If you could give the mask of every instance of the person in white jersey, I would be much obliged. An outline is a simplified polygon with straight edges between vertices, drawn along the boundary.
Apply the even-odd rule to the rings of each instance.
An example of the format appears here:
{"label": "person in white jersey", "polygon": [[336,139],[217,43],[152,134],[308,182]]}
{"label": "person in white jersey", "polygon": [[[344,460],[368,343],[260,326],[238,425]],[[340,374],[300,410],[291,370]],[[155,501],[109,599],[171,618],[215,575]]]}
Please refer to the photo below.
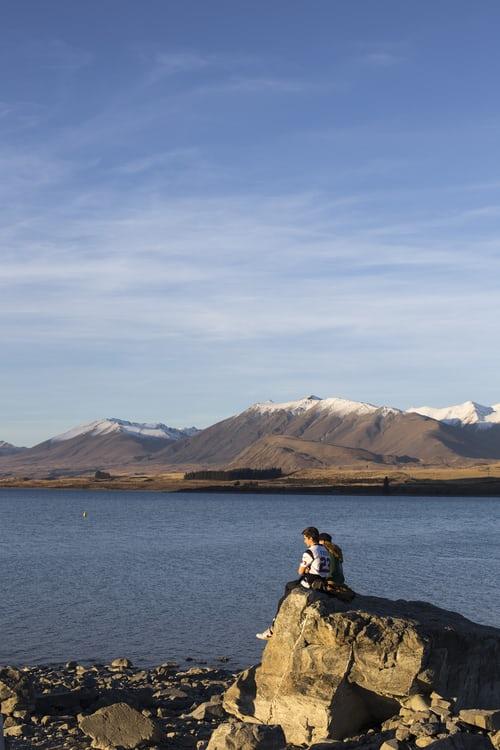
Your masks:
{"label": "person in white jersey", "polygon": [[305,546],[307,547],[303,555],[297,571],[300,576],[297,580],[291,581],[286,584],[284,594],[279,601],[275,616],[270,627],[264,631],[256,634],[256,637],[262,640],[267,640],[273,636],[273,625],[283,602],[292,590],[300,586],[307,589],[311,587],[312,581],[327,578],[330,572],[330,557],[325,547],[319,544],[319,532],[317,528],[312,526],[304,529],[302,533]]}

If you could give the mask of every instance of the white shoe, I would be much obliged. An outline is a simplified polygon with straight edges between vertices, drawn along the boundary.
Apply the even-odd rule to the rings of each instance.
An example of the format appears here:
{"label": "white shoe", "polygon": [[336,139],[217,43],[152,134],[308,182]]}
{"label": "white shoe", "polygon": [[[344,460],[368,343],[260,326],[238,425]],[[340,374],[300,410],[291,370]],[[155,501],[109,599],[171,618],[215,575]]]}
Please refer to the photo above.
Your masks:
{"label": "white shoe", "polygon": [[257,638],[263,640],[267,640],[271,638],[273,634],[272,630],[269,628],[264,631],[260,633],[257,633],[256,636]]}

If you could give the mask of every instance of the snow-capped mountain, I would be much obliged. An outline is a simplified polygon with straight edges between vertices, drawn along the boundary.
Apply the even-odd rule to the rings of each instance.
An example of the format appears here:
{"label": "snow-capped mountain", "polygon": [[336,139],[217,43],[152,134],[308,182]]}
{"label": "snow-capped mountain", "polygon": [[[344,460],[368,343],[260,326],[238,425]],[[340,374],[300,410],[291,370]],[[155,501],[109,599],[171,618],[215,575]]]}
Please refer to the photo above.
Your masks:
{"label": "snow-capped mountain", "polygon": [[139,423],[118,419],[100,419],[71,429],[30,449],[0,448],[0,473],[32,474],[93,472],[98,469],[157,472],[164,470],[206,466],[247,466],[258,468],[274,465],[293,472],[294,468],[345,465],[394,464],[447,464],[481,459],[500,459],[500,405],[483,406],[474,402],[443,408],[421,407],[404,411],[388,406],[382,406],[335,397],[327,398],[309,396],[293,401],[255,403],[239,413],[202,430],[172,428],[162,423]]}
{"label": "snow-capped mountain", "polygon": [[429,417],[438,421],[453,425],[470,426],[481,428],[488,428],[500,424],[500,404],[496,404],[491,406],[485,406],[472,401],[468,401],[462,404],[447,407],[437,408],[422,406],[424,407],[413,407],[407,411],[416,413]]}
{"label": "snow-capped mountain", "polygon": [[78,426],[52,438],[51,442],[58,442],[70,440],[79,436],[87,435],[92,436],[125,433],[142,437],[169,441],[182,439],[197,433],[199,431],[194,427],[182,429],[173,428],[161,423],[140,423],[132,422],[115,418],[107,418],[98,420]]}
{"label": "snow-capped mountain", "polygon": [[273,414],[279,412],[285,412],[292,415],[297,415],[302,413],[317,405],[322,399],[316,396],[312,395],[295,401],[283,402],[277,403],[271,400],[263,402],[259,402],[252,405],[242,413]]}
{"label": "snow-capped mountain", "polygon": [[132,466],[140,466],[158,451],[169,445],[178,443],[197,433],[197,428],[178,429],[159,423],[152,424],[132,422],[114,418],[97,420],[76,427],[14,455],[3,455],[0,464],[0,471],[37,475],[49,472],[58,474],[94,472],[98,469],[118,470]]}
{"label": "snow-capped mountain", "polygon": [[[381,406],[334,397],[322,399],[314,395],[294,401],[273,403],[269,401],[254,404],[239,414],[222,421],[181,442],[169,445],[155,454],[151,461],[165,465],[235,465],[240,459],[261,465],[266,454],[275,456],[276,461],[281,453],[286,459],[286,466],[293,464],[289,459],[290,451],[295,452],[302,463],[305,455],[312,464],[315,460],[339,462],[346,461],[346,452],[324,449],[325,445],[368,452],[358,454],[358,458],[372,453],[379,461],[381,456],[391,456],[394,462],[412,460],[444,461],[453,458],[453,449],[437,434],[450,428],[416,414],[406,413],[388,406]],[[275,436],[283,436],[294,440],[277,442]],[[456,436],[450,436],[449,443],[453,442]],[[252,446],[259,447],[256,451],[250,450]]]}
{"label": "snow-capped mountain", "polygon": [[382,411],[386,414],[393,413],[393,414],[400,413],[400,410],[384,406],[380,407],[366,402],[358,402],[337,397],[327,398],[322,398],[313,395],[294,401],[279,403],[268,401],[256,403],[249,407],[244,413],[258,413],[266,415],[273,414],[279,412],[285,412],[291,415],[296,416],[314,408],[322,411],[340,416],[358,415],[371,414]]}

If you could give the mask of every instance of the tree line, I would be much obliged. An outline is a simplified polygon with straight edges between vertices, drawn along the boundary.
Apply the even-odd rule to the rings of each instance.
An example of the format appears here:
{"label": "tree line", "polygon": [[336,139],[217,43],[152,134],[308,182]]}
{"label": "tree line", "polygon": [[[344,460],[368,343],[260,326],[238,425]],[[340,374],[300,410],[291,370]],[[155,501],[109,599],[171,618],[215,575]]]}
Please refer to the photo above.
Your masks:
{"label": "tree line", "polygon": [[192,480],[196,479],[221,481],[244,480],[273,479],[283,476],[281,468],[277,468],[262,469],[240,468],[229,470],[204,470],[188,472],[184,474],[184,480]]}

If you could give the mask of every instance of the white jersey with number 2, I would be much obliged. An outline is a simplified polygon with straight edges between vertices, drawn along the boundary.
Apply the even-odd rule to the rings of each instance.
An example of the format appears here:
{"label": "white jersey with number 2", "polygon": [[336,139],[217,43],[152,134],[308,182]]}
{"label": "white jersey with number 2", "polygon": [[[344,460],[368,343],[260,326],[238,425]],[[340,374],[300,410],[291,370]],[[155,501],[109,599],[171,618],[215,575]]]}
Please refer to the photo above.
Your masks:
{"label": "white jersey with number 2", "polygon": [[[305,551],[302,557],[301,566],[309,566],[309,573],[320,576],[324,578],[328,577],[330,570],[330,557],[327,550],[322,546],[324,545],[313,545]],[[309,583],[303,580],[301,584],[309,589]]]}

